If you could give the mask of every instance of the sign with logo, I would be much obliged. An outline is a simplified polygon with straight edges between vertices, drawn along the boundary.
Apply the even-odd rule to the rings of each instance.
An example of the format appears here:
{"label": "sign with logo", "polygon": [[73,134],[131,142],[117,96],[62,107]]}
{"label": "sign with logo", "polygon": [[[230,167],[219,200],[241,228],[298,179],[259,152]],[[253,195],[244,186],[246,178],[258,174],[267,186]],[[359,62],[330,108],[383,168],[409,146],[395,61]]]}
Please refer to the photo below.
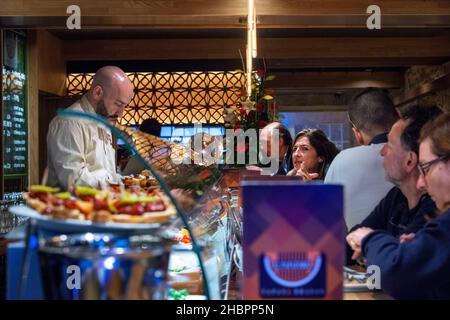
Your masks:
{"label": "sign with logo", "polygon": [[311,252],[307,253],[301,252],[281,252],[279,253],[274,252],[261,255],[259,260],[260,282],[260,296],[266,298],[305,298],[309,297],[314,298],[320,298],[325,296],[326,288],[325,255],[318,252]]}
{"label": "sign with logo", "polygon": [[344,260],[344,237],[343,192],[341,186],[311,183],[307,184],[297,180],[266,177],[248,177],[241,183],[243,200],[244,255],[243,259],[244,269],[244,299],[342,299],[342,279]]}

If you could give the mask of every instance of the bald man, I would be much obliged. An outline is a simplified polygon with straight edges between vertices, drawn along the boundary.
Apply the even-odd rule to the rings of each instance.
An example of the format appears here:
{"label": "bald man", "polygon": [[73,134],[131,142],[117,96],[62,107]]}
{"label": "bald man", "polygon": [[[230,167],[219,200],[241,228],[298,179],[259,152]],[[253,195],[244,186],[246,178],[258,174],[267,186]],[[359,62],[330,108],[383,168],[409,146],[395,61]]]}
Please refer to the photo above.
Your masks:
{"label": "bald man", "polygon": [[[118,178],[116,171],[115,150],[112,144],[112,136],[110,131],[94,121],[73,117],[57,117],[50,122],[47,138],[48,156],[48,185],[59,187],[66,190],[73,185],[83,185],[93,187],[97,187],[111,183],[117,182]],[[88,93],[68,108],[67,110],[96,114],[102,116],[111,123],[115,123],[122,114],[125,106],[129,104],[133,96],[133,85],[125,73],[119,67],[107,66],[98,70],[94,77],[92,85]]]}
{"label": "bald man", "polygon": [[[279,122],[272,122],[263,128],[260,133],[260,151],[273,161],[278,161],[276,168],[278,170],[272,174],[274,175],[286,175],[292,168],[291,152],[292,146],[292,137],[290,133],[286,127]],[[272,146],[272,144],[275,136],[279,138],[278,144],[274,144],[278,147]],[[273,135],[275,131],[278,135]]]}

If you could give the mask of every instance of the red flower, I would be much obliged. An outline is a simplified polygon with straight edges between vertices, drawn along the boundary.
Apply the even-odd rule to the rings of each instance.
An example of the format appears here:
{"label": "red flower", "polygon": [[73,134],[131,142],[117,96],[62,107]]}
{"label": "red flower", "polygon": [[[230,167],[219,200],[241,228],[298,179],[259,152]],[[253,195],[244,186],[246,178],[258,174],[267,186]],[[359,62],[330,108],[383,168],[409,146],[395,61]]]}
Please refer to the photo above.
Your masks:
{"label": "red flower", "polygon": [[[241,96],[240,101],[235,104],[234,112],[235,118],[229,125],[235,132],[240,129],[259,129],[264,127],[269,123],[277,120],[279,111],[278,106],[274,102],[274,89],[267,87],[265,89],[265,81],[270,81],[274,79],[274,75],[267,75],[265,69],[258,69],[252,73],[252,93],[251,97],[247,97],[245,87],[238,89]],[[235,153],[238,147],[241,152],[246,148],[243,146],[235,146]],[[250,109],[250,104],[246,99],[250,99],[253,105]]]}
{"label": "red flower", "polygon": [[272,95],[274,94],[274,90],[271,88],[265,88],[264,91],[265,94],[268,95]]}
{"label": "red flower", "polygon": [[257,112],[263,112],[264,110],[264,106],[260,103],[256,103],[255,106]]}
{"label": "red flower", "polygon": [[263,78],[265,74],[265,73],[264,69],[258,69],[256,72],[260,78]]}
{"label": "red flower", "polygon": [[267,121],[262,120],[258,120],[257,123],[258,128],[262,129],[263,128],[268,124]]}
{"label": "red flower", "polygon": [[249,112],[247,116],[247,119],[250,121],[254,121],[256,118],[256,112],[253,110],[249,111]]}

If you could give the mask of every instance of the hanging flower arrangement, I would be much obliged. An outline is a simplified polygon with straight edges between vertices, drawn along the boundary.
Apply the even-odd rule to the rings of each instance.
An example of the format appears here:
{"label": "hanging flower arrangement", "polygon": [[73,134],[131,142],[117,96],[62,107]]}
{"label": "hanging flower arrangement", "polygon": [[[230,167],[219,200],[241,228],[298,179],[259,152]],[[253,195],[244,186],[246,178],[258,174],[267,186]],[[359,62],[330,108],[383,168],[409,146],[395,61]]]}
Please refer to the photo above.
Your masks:
{"label": "hanging flower arrangement", "polygon": [[[240,91],[240,99],[235,105],[224,108],[224,123],[225,129],[231,129],[235,131],[241,129],[245,131],[251,129],[255,129],[257,133],[268,124],[275,121],[278,121],[284,117],[279,111],[279,107],[274,98],[274,90],[266,84],[276,78],[274,75],[267,75],[263,69],[259,69],[252,73],[252,88],[250,97],[247,96],[247,92],[244,87]],[[246,164],[249,164],[249,144],[247,140],[245,143],[238,143],[234,146],[235,160],[241,154],[245,154]],[[238,72],[244,72],[238,69]],[[259,145],[257,141],[258,148]]]}
{"label": "hanging flower arrangement", "polygon": [[[224,111],[225,116],[224,123],[226,129],[232,129],[236,130],[241,129],[245,130],[250,129],[261,129],[269,123],[276,121],[283,118],[283,116],[279,111],[279,107],[274,98],[274,90],[266,85],[266,83],[276,78],[274,75],[267,75],[263,69],[259,69],[252,73],[252,92],[249,100],[245,88],[240,89],[240,99],[235,105],[226,107]],[[238,70],[239,73],[244,71]]]}

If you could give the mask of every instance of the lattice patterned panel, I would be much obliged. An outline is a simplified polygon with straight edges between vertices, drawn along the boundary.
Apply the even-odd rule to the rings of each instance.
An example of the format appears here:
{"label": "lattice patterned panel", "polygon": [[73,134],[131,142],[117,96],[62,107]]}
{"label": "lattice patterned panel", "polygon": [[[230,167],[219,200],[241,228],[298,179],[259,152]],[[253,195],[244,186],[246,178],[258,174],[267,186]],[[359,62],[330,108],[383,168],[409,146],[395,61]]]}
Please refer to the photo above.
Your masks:
{"label": "lattice patterned panel", "polygon": [[[155,118],[162,124],[188,124],[198,122],[206,124],[220,124],[224,123],[223,114],[223,107],[233,105],[239,101],[239,93],[244,84],[244,74],[235,72],[160,72],[158,73],[127,73],[135,88],[135,93],[133,99],[125,109],[124,114],[120,121],[121,125],[133,125],[141,123],[144,119]],[[93,74],[73,74],[68,75],[67,82],[68,95],[80,95],[86,93],[92,84]]]}

